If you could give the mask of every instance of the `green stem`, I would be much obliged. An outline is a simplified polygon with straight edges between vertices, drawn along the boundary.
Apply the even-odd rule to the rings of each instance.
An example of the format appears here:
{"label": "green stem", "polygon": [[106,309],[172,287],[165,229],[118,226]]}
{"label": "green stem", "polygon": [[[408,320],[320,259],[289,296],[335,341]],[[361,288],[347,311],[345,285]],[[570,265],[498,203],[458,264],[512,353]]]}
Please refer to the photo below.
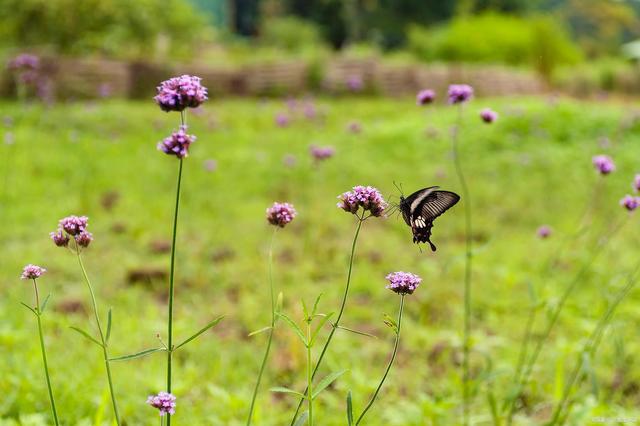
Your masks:
{"label": "green stem", "polygon": [[76,243],[76,253],[81,270],[89,291],[92,303],[94,315],[99,333],[102,349],[110,393],[112,404],[117,425],[121,425],[113,384],[107,347],[99,316],[97,304],[94,292],[80,254],[79,248]]}
{"label": "green stem", "polygon": [[471,320],[471,291],[472,269],[472,231],[471,202],[468,188],[465,177],[462,170],[458,148],[458,137],[462,124],[462,115],[463,107],[460,103],[458,109],[457,123],[452,136],[452,150],[454,166],[460,183],[464,200],[465,224],[465,234],[466,252],[464,284],[464,321],[463,346],[463,425],[469,425],[469,413],[470,393],[469,384],[470,376],[469,363]]}
{"label": "green stem", "polygon": [[309,426],[313,426],[313,396],[312,390],[313,378],[314,374],[312,366],[312,355],[311,351],[312,347],[311,342],[311,318],[307,318],[307,390],[306,394],[307,394],[309,414],[308,421]]}
{"label": "green stem", "polygon": [[[325,343],[314,368],[313,373],[314,378],[327,351],[327,350],[338,327],[344,311],[349,290],[352,273],[353,261],[354,261],[356,245],[363,221],[365,220],[364,211],[361,216],[358,216],[358,222],[352,244],[347,279],[346,284],[339,312],[333,327]],[[291,421],[290,426],[293,426],[296,420],[303,403],[304,399],[301,398],[298,404],[297,408]]]}
{"label": "green stem", "polygon": [[54,420],[55,425],[58,426],[59,424],[50,378],[43,334],[43,331],[41,321],[41,314],[38,290],[35,278],[33,281],[35,290],[36,306],[35,310],[38,324],[39,338],[45,374],[48,391],[51,407],[52,413]]}
{"label": "green stem", "polygon": [[507,424],[511,426],[515,408],[515,402],[516,398],[528,381],[537,360],[554,327],[565,304],[575,288],[586,276],[592,265],[608,243],[622,227],[626,221],[622,221],[597,245],[587,262],[566,288],[552,314],[543,333],[525,367],[524,372],[517,386],[516,396],[510,401],[507,417]]}
{"label": "green stem", "polygon": [[273,275],[272,271],[273,267],[273,251],[275,236],[278,228],[274,226],[274,231],[271,238],[268,257],[269,271],[269,280],[271,303],[271,327],[269,333],[267,345],[263,358],[256,384],[254,389],[247,421],[247,426],[250,426],[252,421],[254,408],[257,395],[261,381],[268,359],[272,343],[274,333],[276,318],[276,306],[273,281]]}
{"label": "green stem", "polygon": [[369,409],[370,409],[377,397],[381,388],[387,377],[393,363],[396,357],[397,352],[399,344],[402,317],[403,313],[404,301],[405,296],[404,293],[401,297],[399,312],[397,324],[397,328],[394,346],[391,358],[388,364],[384,374],[378,386],[369,402],[361,414],[356,421],[356,425],[360,424],[360,423]]}

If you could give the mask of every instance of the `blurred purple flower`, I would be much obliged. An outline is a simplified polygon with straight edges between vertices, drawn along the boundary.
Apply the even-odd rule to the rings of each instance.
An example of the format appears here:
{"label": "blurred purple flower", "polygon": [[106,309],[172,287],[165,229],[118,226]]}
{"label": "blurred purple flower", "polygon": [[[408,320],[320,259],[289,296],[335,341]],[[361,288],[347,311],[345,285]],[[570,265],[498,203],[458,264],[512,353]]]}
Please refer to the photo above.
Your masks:
{"label": "blurred purple flower", "polygon": [[454,104],[463,103],[469,100],[473,97],[473,89],[471,86],[464,84],[454,84],[449,86],[448,93],[448,99],[450,104]]}
{"label": "blurred purple flower", "polygon": [[422,106],[427,104],[431,104],[435,99],[435,93],[433,90],[429,89],[424,89],[426,90],[422,90],[417,94],[416,98],[416,102],[418,106]]}
{"label": "blurred purple flower", "polygon": [[401,295],[412,294],[417,288],[420,284],[422,280],[419,276],[412,273],[397,271],[399,272],[394,272],[387,275],[386,278],[390,283],[385,287],[391,290],[396,293]]}
{"label": "blurred purple flower", "polygon": [[59,220],[59,227],[58,231],[63,230],[70,235],[75,236],[86,230],[88,222],[88,217],[84,216],[79,216],[72,215]]}
{"label": "blurred purple flower", "polygon": [[286,127],[290,124],[290,120],[289,116],[283,113],[278,113],[275,118],[275,121],[277,126],[282,128]]}
{"label": "blurred purple flower", "polygon": [[216,170],[217,168],[217,164],[216,160],[212,159],[206,159],[204,163],[204,169],[209,172],[212,172]]}
{"label": "blurred purple flower", "polygon": [[21,275],[21,279],[36,279],[46,272],[46,269],[43,268],[39,266],[31,264],[29,264],[24,267]]}
{"label": "blurred purple flower", "polygon": [[542,239],[546,239],[547,238],[552,234],[552,230],[550,226],[546,225],[541,225],[537,230],[537,236]]}
{"label": "blurred purple flower", "polygon": [[29,69],[34,70],[38,69],[40,65],[40,61],[38,57],[34,55],[26,53],[17,55],[8,62],[8,68],[13,71],[18,70],[25,69]]}
{"label": "blurred purple flower", "polygon": [[100,84],[98,89],[98,93],[101,98],[106,98],[112,95],[112,89],[111,84],[107,83],[103,83],[101,84]]}
{"label": "blurred purple flower", "polygon": [[353,76],[349,76],[346,82],[347,89],[353,92],[357,92],[361,91],[364,87],[364,83],[362,77],[358,75],[351,75]]}
{"label": "blurred purple flower", "polygon": [[82,232],[74,236],[74,238],[78,246],[85,248],[88,247],[93,240],[93,237],[91,233],[86,231],[82,231]]}
{"label": "blurred purple flower", "polygon": [[486,123],[491,123],[497,120],[498,118],[498,114],[494,111],[489,108],[485,108],[480,112],[480,116],[482,120]]}
{"label": "blurred purple flower", "polygon": [[362,132],[362,126],[359,122],[355,121],[353,121],[349,123],[347,127],[347,131],[353,134],[358,134]]}
{"label": "blurred purple flower", "polygon": [[620,201],[620,205],[627,209],[630,212],[635,210],[640,204],[640,198],[629,195],[624,196]]}
{"label": "blurred purple flower", "polygon": [[344,193],[339,196],[340,201],[337,206],[345,211],[353,214],[357,213],[361,206],[364,212],[369,211],[372,216],[381,217],[387,206],[387,204],[380,193],[376,188],[369,186],[355,186],[352,190]]}
{"label": "blurred purple flower", "polygon": [[164,392],[160,392],[156,395],[152,395],[148,397],[146,403],[153,407],[158,409],[160,416],[164,416],[166,413],[171,415],[175,414],[176,402],[176,397],[170,393]]}
{"label": "blurred purple flower", "polygon": [[288,167],[294,167],[296,163],[296,158],[295,156],[291,154],[288,154],[284,156],[283,161],[284,165]]}
{"label": "blurred purple flower", "polygon": [[182,125],[177,132],[173,132],[171,136],[167,137],[163,141],[158,143],[157,148],[161,151],[168,155],[174,155],[178,158],[182,159],[188,156],[188,151],[190,146],[197,138],[193,135],[186,134],[187,126]]}
{"label": "blurred purple flower", "polygon": [[282,203],[274,202],[273,206],[266,209],[266,217],[269,223],[282,228],[289,223],[296,217],[297,213],[293,205],[288,203]]}
{"label": "blurred purple flower", "polygon": [[207,88],[201,85],[201,78],[195,76],[183,75],[162,82],[157,88],[157,95],[153,98],[163,111],[183,111],[186,107],[195,108],[208,99],[207,94]]}
{"label": "blurred purple flower", "polygon": [[322,161],[331,158],[335,154],[335,150],[332,146],[319,147],[315,145],[310,145],[310,152],[312,156],[316,162]]}
{"label": "blurred purple flower", "polygon": [[640,192],[640,174],[636,174],[634,178],[633,187],[635,191]]}
{"label": "blurred purple flower", "polygon": [[597,155],[592,158],[592,162],[593,164],[600,174],[605,175],[609,174],[615,170],[615,165],[611,157],[604,155]]}
{"label": "blurred purple flower", "polygon": [[62,229],[58,229],[56,232],[52,232],[51,231],[50,236],[55,245],[59,247],[67,247],[69,242],[69,239],[68,235],[66,235]]}
{"label": "blurred purple flower", "polygon": [[316,118],[317,116],[317,109],[314,103],[310,102],[307,102],[304,106],[303,111],[304,115],[306,118],[311,120]]}

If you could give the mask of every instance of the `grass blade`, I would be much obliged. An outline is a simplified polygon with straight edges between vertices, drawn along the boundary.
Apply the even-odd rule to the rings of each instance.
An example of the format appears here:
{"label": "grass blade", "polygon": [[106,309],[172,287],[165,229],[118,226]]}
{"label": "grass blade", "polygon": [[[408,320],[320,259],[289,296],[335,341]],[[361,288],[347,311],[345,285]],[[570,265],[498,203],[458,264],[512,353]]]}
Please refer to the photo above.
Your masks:
{"label": "grass blade", "polygon": [[105,342],[108,343],[110,338],[112,322],[112,309],[110,308],[108,312],[107,323],[106,333]]}
{"label": "grass blade", "polygon": [[346,401],[347,405],[347,414],[348,426],[352,426],[353,422],[353,415],[352,396],[352,392],[350,391],[349,390]]}
{"label": "grass blade", "polygon": [[70,328],[75,331],[77,332],[86,338],[99,346],[102,346],[101,342],[100,342],[89,334],[89,333],[79,328],[71,326]]}
{"label": "grass blade", "polygon": [[313,347],[313,344],[315,340],[317,335],[322,328],[331,317],[334,313],[330,313],[330,314],[323,316],[316,327],[311,336],[310,343]]}
{"label": "grass blade", "polygon": [[305,395],[301,393],[285,387],[280,386],[278,387],[274,387],[270,388],[271,393],[272,392],[293,394],[302,398],[306,398],[306,395]]}
{"label": "grass blade", "polygon": [[47,305],[50,298],[51,294],[49,293],[44,300],[41,305],[40,309],[40,313],[43,313]]}
{"label": "grass blade", "polygon": [[320,300],[323,294],[324,293],[320,293],[317,298],[315,302],[313,307],[311,316],[313,317],[316,314],[319,303]]}
{"label": "grass blade", "polygon": [[181,347],[193,340],[209,329],[213,327],[219,323],[224,317],[225,316],[220,316],[214,320],[209,323],[204,327],[194,334],[178,345],[176,346],[174,350],[176,350]]}
{"label": "grass blade", "polygon": [[298,325],[285,314],[283,313],[279,313],[278,316],[282,318],[294,331],[302,341],[306,347],[307,345],[308,347],[308,343],[304,334]]}
{"label": "grass blade", "polygon": [[314,391],[312,395],[312,399],[314,399],[327,387],[337,379],[349,370],[343,370],[338,372],[335,372],[327,376],[323,379],[318,384],[314,389]]}
{"label": "grass blade", "polygon": [[307,420],[308,416],[308,411],[304,411],[306,412],[303,412],[293,426],[301,426],[305,424]]}
{"label": "grass blade", "polygon": [[109,361],[120,361],[133,359],[143,357],[152,353],[163,351],[167,350],[163,347],[159,348],[157,348],[147,349],[133,354],[112,358],[110,358]]}
{"label": "grass blade", "polygon": [[338,324],[337,328],[340,329],[359,335],[365,336],[377,339],[377,336],[364,332],[353,329],[339,325]]}
{"label": "grass blade", "polygon": [[248,337],[251,337],[269,330],[273,327],[270,326],[266,326],[258,330],[256,330],[248,334]]}
{"label": "grass blade", "polygon": [[31,311],[34,315],[38,315],[38,314],[35,309],[34,309],[28,305],[22,302],[20,302],[21,304]]}

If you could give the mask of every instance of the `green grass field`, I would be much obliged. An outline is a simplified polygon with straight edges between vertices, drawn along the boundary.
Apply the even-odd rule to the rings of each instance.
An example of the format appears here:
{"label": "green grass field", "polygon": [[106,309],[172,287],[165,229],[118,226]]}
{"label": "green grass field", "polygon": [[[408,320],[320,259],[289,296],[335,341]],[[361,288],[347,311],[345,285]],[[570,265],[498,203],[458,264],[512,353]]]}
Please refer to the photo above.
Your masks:
{"label": "green grass field", "polygon": [[[308,120],[298,113],[288,128],[276,127],[273,116],[287,108],[282,100],[211,100],[200,115],[189,114],[190,132],[199,136],[185,165],[178,239],[175,338],[186,337],[215,316],[225,315],[223,322],[175,356],[174,391],[179,400],[174,425],[243,425],[267,335],[246,336],[270,323],[267,250],[272,230],[265,222],[265,209],[274,201],[292,201],[300,215],[277,235],[274,271],[277,291],[284,292],[284,310],[292,317],[301,318],[300,298],[310,303],[322,292],[321,309],[324,313],[338,310],[356,218],[336,208],[337,196],[357,184],[374,185],[395,202],[399,194],[392,181],[402,183],[405,193],[434,184],[456,192],[460,189],[451,163],[449,133],[455,118],[455,107],[416,108],[413,99],[385,100],[360,98],[317,100],[323,119]],[[60,419],[66,425],[107,425],[112,419],[100,349],[69,329],[70,325],[94,330],[88,295],[74,255],[53,245],[48,236],[63,215],[88,215],[95,241],[83,256],[98,295],[102,317],[113,306],[112,355],[122,355],[158,345],[156,334],[166,335],[166,279],[145,277],[167,273],[178,160],[156,151],[156,143],[178,125],[178,115],[162,113],[151,101],[144,103],[114,101],[92,104],[77,103],[47,107],[0,103],[5,141],[0,147],[2,241],[0,319],[0,425],[50,425],[49,408],[41,363],[35,318],[19,302],[32,303],[32,287],[18,279],[23,265],[34,262],[50,270],[39,282],[42,294],[53,294],[43,323]],[[630,104],[534,98],[477,99],[466,105],[460,150],[472,197],[474,232],[473,331],[474,425],[493,425],[487,395],[490,388],[500,403],[509,389],[531,301],[528,288],[531,283],[542,303],[536,324],[538,333],[559,295],[589,258],[598,240],[628,215],[617,203],[631,189],[632,178],[640,169],[640,114]],[[439,251],[420,251],[411,242],[411,231],[399,217],[366,220],[358,245],[351,293],[342,324],[377,335],[375,339],[338,331],[322,371],[350,370],[318,399],[315,416],[318,425],[346,425],[345,396],[351,390],[358,413],[381,378],[394,338],[383,322],[383,313],[395,316],[399,297],[384,288],[386,273],[400,269],[422,275],[424,283],[407,301],[399,355],[378,401],[367,417],[366,425],[454,425],[460,423],[462,299],[464,260],[464,201],[436,221],[433,240]],[[578,357],[578,350],[638,260],[638,217],[631,217],[601,254],[567,305],[536,367],[515,424],[536,425],[547,419]],[[640,294],[636,290],[621,305],[590,367],[591,377],[578,388],[568,424],[594,424],[596,416],[640,418],[640,369],[637,362]],[[271,386],[305,387],[305,350],[294,334],[281,322],[258,402],[255,425],[287,425],[297,399],[267,391]],[[157,354],[112,365],[122,414],[128,425],[158,425],[157,412],[145,404],[146,396],[164,389],[166,356]],[[615,157],[617,171],[604,179],[594,171],[590,157],[602,152]],[[310,144],[335,146],[336,156],[315,166],[308,152]],[[486,105],[502,114],[496,124],[484,125],[477,114]],[[549,223],[555,233],[547,240],[536,238],[536,228]],[[354,135],[345,129],[352,120],[362,124],[363,132]],[[204,163],[214,158],[217,170],[208,172]],[[286,155],[296,156],[295,166],[284,165]],[[573,239],[582,217],[586,230]],[[144,277],[132,283],[132,274]]]}

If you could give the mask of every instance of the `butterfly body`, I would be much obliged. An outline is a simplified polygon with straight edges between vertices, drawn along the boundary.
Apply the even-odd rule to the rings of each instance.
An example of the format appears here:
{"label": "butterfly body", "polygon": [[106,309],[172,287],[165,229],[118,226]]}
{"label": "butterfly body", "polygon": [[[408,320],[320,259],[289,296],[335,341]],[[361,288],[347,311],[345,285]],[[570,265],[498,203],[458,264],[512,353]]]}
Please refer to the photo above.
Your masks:
{"label": "butterfly body", "polygon": [[399,207],[405,222],[412,230],[414,243],[428,243],[432,251],[436,252],[436,247],[430,240],[433,223],[435,219],[457,203],[460,198],[456,193],[440,190],[436,186],[421,189],[406,197],[401,196]]}

